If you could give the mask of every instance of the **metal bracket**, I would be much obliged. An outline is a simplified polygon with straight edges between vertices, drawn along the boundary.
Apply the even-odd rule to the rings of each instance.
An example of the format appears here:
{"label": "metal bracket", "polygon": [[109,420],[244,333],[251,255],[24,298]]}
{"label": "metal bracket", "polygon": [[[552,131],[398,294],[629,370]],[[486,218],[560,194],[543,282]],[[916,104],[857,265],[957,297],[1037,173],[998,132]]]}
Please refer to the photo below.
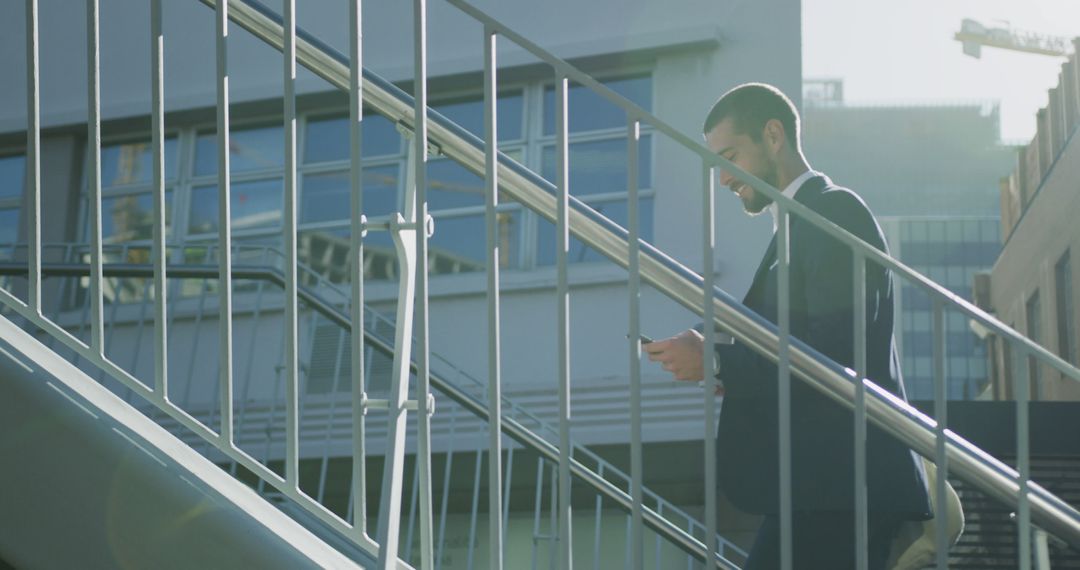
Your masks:
{"label": "metal bracket", "polygon": [[[372,222],[368,222],[366,215],[361,215],[361,222],[362,232],[361,237],[366,237],[369,230],[394,232],[417,229],[417,224],[412,222],[407,222],[403,216],[399,213],[395,213],[395,217],[384,221]],[[434,234],[435,224],[432,216],[427,214],[423,225],[426,236],[430,239]]]}
{"label": "metal bracket", "polygon": [[[387,399],[373,399],[369,398],[365,395],[361,401],[362,410],[365,416],[368,410],[390,410],[390,401]],[[435,413],[435,399],[433,394],[428,394],[427,405],[425,411],[430,417]],[[404,400],[404,410],[418,411],[418,402],[414,399]]]}
{"label": "metal bracket", "polygon": [[[414,135],[414,129],[402,119],[396,122],[395,125],[396,130],[404,137],[411,140]],[[430,137],[427,144],[428,157],[438,157],[443,155],[441,148],[438,144],[431,142]]]}

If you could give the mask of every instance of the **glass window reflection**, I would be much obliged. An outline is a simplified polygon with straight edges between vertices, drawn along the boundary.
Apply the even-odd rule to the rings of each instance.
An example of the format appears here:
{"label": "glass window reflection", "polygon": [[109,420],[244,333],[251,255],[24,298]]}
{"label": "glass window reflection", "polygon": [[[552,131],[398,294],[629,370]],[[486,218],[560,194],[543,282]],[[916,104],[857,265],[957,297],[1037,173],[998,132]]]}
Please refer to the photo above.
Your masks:
{"label": "glass window reflection", "polygon": [[[568,90],[567,97],[569,114],[568,119],[568,127],[570,132],[626,127],[627,120],[625,111],[588,88],[572,83]],[[652,92],[651,77],[643,76],[602,82],[609,88],[646,110],[651,110]],[[544,121],[544,135],[555,135],[555,94],[554,85],[545,88],[543,109]]]}
{"label": "glass window reflection", "polygon": [[[607,139],[607,140],[573,143],[569,145],[569,161],[570,167],[569,178],[571,195],[583,195],[616,192],[627,192],[627,142],[625,138]],[[651,188],[651,136],[642,136],[639,143],[639,188]],[[555,146],[546,146],[543,151],[541,172],[543,177],[555,184],[556,162]]]}
{"label": "glass window reflection", "polygon": [[0,157],[0,199],[13,198],[20,198],[23,194],[25,182],[25,157],[21,155]]}
{"label": "glass window reflection", "polygon": [[[262,128],[230,131],[230,169],[232,173],[275,168],[279,168],[283,165],[284,155],[284,137],[281,125]],[[211,132],[199,135],[196,142],[195,163],[195,176],[213,175],[217,174],[217,142],[216,133]]]}
{"label": "glass window reflection", "polygon": [[[537,243],[537,266],[549,266],[555,264],[556,240],[555,225],[541,218],[538,222]],[[588,205],[593,209],[625,228],[628,224],[627,202],[623,199],[614,201],[607,201]],[[568,263],[594,262],[608,260],[603,255],[587,246],[575,238],[571,237],[569,246]],[[639,215],[640,223],[639,228],[640,238],[650,242],[653,237],[653,198],[640,198]]]}
{"label": "glass window reflection", "polygon": [[[304,162],[310,163],[348,160],[350,150],[349,117],[335,117],[308,121],[305,136]],[[397,154],[401,152],[402,137],[391,122],[381,115],[365,115],[362,121],[361,150],[364,157],[368,157]]]}
{"label": "glass window reflection", "polygon": [[[483,215],[452,217],[437,217],[435,221],[435,232],[429,243],[430,250],[429,269],[434,274],[461,273],[484,270],[486,266],[487,249],[485,219]],[[518,237],[520,233],[520,213],[515,211],[496,213],[500,262],[500,267],[511,267],[517,265],[518,253]]]}
{"label": "glass window reflection", "polygon": [[[497,101],[497,136],[499,142],[522,139],[523,99],[520,91],[509,94],[500,94]],[[478,137],[483,138],[484,134],[484,103],[482,98],[464,101],[439,104],[434,106],[436,111]]]}
{"label": "glass window reflection", "polygon": [[[126,195],[102,198],[102,234],[104,243],[120,243],[139,240],[150,240],[153,236],[153,195],[148,193]],[[166,195],[165,229],[167,239],[171,234],[172,191],[168,191]]]}
{"label": "glass window reflection", "polygon": [[440,159],[429,162],[427,172],[428,191],[427,198],[430,211],[463,207],[482,206],[484,202],[484,186],[483,179],[470,172],[459,164],[449,159]]}
{"label": "glass window reflection", "polygon": [[[283,194],[283,180],[276,179],[236,183],[231,185],[230,200],[231,223],[233,231],[249,229],[278,227],[282,220]],[[194,234],[213,232],[218,230],[218,189],[216,185],[210,185],[193,188],[191,198],[191,208],[188,231]]]}
{"label": "glass window reflection", "polygon": [[[336,257],[347,244],[350,204],[348,119],[343,109],[320,110],[301,120],[299,180],[300,255],[305,264]],[[625,112],[585,87],[570,87],[571,192],[620,224],[625,224],[627,174]],[[284,169],[283,136],[281,123],[271,117],[259,126],[234,127],[230,140],[232,226],[236,240],[257,240],[279,245],[283,217],[282,174]],[[448,158],[433,155],[427,165],[429,210],[436,216],[436,234],[431,240],[432,273],[459,273],[480,270],[485,265],[484,180]],[[166,169],[170,188],[187,211],[180,212],[177,239],[193,243],[211,243],[218,230],[216,135],[212,125],[203,133],[191,126],[166,140]],[[102,221],[106,240],[115,243],[150,239],[153,230],[150,187],[152,164],[149,136],[102,148],[102,181],[106,191]],[[553,89],[545,78],[499,94],[499,137],[506,154],[549,179],[553,176],[555,156],[552,140]],[[364,116],[364,213],[370,218],[391,215],[402,207],[406,163],[404,138],[389,119],[375,114]],[[518,209],[506,195],[500,195],[500,263],[504,268],[554,264],[554,235],[551,224],[541,221],[537,230],[532,215]],[[25,164],[21,155],[0,159],[0,204],[0,238],[16,235]],[[364,242],[367,279],[393,279],[398,267],[389,233],[373,231]],[[479,92],[437,103],[434,109],[476,136],[482,135],[484,107]],[[645,195],[642,201],[642,234],[652,239],[651,139],[647,128],[642,137],[638,176]],[[606,81],[607,86],[650,110],[652,78],[640,76]],[[602,258],[574,239],[571,262],[594,262]],[[333,261],[319,271],[335,281],[344,279],[339,262]]]}
{"label": "glass window reflection", "polygon": [[[145,140],[101,147],[101,182],[103,187],[153,183],[153,155],[151,141]],[[175,137],[166,138],[163,151],[165,166],[165,179],[170,180],[176,178],[176,168],[178,143]]]}
{"label": "glass window reflection", "polygon": [[[349,220],[351,196],[350,174],[347,170],[329,173],[309,174],[304,176],[301,201],[301,223],[310,223]],[[397,210],[398,165],[377,166],[363,169],[363,211],[369,218],[391,214]]]}
{"label": "glass window reflection", "polygon": [[20,240],[19,225],[19,209],[15,208],[13,209],[0,209],[0,244],[12,244]]}

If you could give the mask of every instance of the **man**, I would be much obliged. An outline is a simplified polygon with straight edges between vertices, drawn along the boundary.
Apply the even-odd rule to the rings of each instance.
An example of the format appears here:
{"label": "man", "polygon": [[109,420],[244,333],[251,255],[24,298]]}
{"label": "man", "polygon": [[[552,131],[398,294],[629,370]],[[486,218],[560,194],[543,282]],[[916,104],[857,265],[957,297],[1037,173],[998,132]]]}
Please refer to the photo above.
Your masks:
{"label": "man", "polygon": [[[864,202],[853,191],[835,186],[826,176],[811,170],[801,150],[798,113],[789,99],[776,88],[763,84],[742,84],[723,95],[713,106],[702,129],[711,150],[882,251],[887,251],[883,234]],[[797,570],[855,568],[853,413],[796,378],[792,382],[793,561]],[[716,359],[726,392],[718,425],[717,450],[720,488],[735,506],[747,512],[765,515],[744,569],[753,570],[779,568],[779,535],[777,366],[740,342],[715,345]],[[844,366],[853,367],[853,265],[851,249],[794,215],[790,219],[790,319],[792,335]],[[868,534],[870,569],[884,568],[891,542],[903,520],[927,520],[930,514],[923,471],[916,455],[894,439],[872,426],[868,428],[867,459],[869,518]],[[905,397],[893,336],[893,303],[891,274],[879,265],[867,263],[867,377],[901,398]],[[702,380],[702,334],[691,329],[674,337],[644,345],[650,359],[661,363],[678,381]],[[743,303],[769,321],[777,323],[778,270],[775,233]],[[738,196],[750,216],[770,210],[776,229],[776,208],[771,199],[724,170],[720,181]]]}

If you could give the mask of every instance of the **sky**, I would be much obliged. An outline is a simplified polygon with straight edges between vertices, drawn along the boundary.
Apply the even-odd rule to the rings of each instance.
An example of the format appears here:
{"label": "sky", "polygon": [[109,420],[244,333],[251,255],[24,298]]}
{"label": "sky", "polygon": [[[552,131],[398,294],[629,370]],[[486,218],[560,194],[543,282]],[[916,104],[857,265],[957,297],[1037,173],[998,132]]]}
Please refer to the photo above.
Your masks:
{"label": "sky", "polygon": [[953,39],[964,18],[972,18],[990,28],[1008,25],[1021,30],[1071,38],[1080,35],[1080,0],[807,0],[803,0],[803,74],[805,78],[843,78],[845,101],[849,104],[928,104],[978,102],[1000,102],[1002,139],[1008,142],[1030,140],[1035,131],[1035,112],[1047,102],[1048,90],[1055,85],[1064,59],[983,47],[981,60],[962,54],[961,43]]}

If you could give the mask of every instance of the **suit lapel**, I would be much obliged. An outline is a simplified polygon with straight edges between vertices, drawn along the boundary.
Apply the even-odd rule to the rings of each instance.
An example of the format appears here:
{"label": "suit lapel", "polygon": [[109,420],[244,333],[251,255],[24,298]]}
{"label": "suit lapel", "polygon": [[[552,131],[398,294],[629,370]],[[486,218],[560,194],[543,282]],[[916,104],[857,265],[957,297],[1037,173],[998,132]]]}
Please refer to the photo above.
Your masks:
{"label": "suit lapel", "polygon": [[775,233],[770,242],[765,254],[756,271],[751,285],[744,299],[744,303],[748,306],[755,306],[754,299],[757,295],[769,270],[776,258],[777,238]]}
{"label": "suit lapel", "polygon": [[[744,304],[748,306],[756,306],[756,298],[760,293],[763,284],[777,258],[777,234],[774,233],[766,251],[756,271],[751,285],[744,299]],[[804,204],[814,195],[819,194],[830,182],[826,176],[820,174],[812,177],[802,184],[795,195],[795,200]]]}

